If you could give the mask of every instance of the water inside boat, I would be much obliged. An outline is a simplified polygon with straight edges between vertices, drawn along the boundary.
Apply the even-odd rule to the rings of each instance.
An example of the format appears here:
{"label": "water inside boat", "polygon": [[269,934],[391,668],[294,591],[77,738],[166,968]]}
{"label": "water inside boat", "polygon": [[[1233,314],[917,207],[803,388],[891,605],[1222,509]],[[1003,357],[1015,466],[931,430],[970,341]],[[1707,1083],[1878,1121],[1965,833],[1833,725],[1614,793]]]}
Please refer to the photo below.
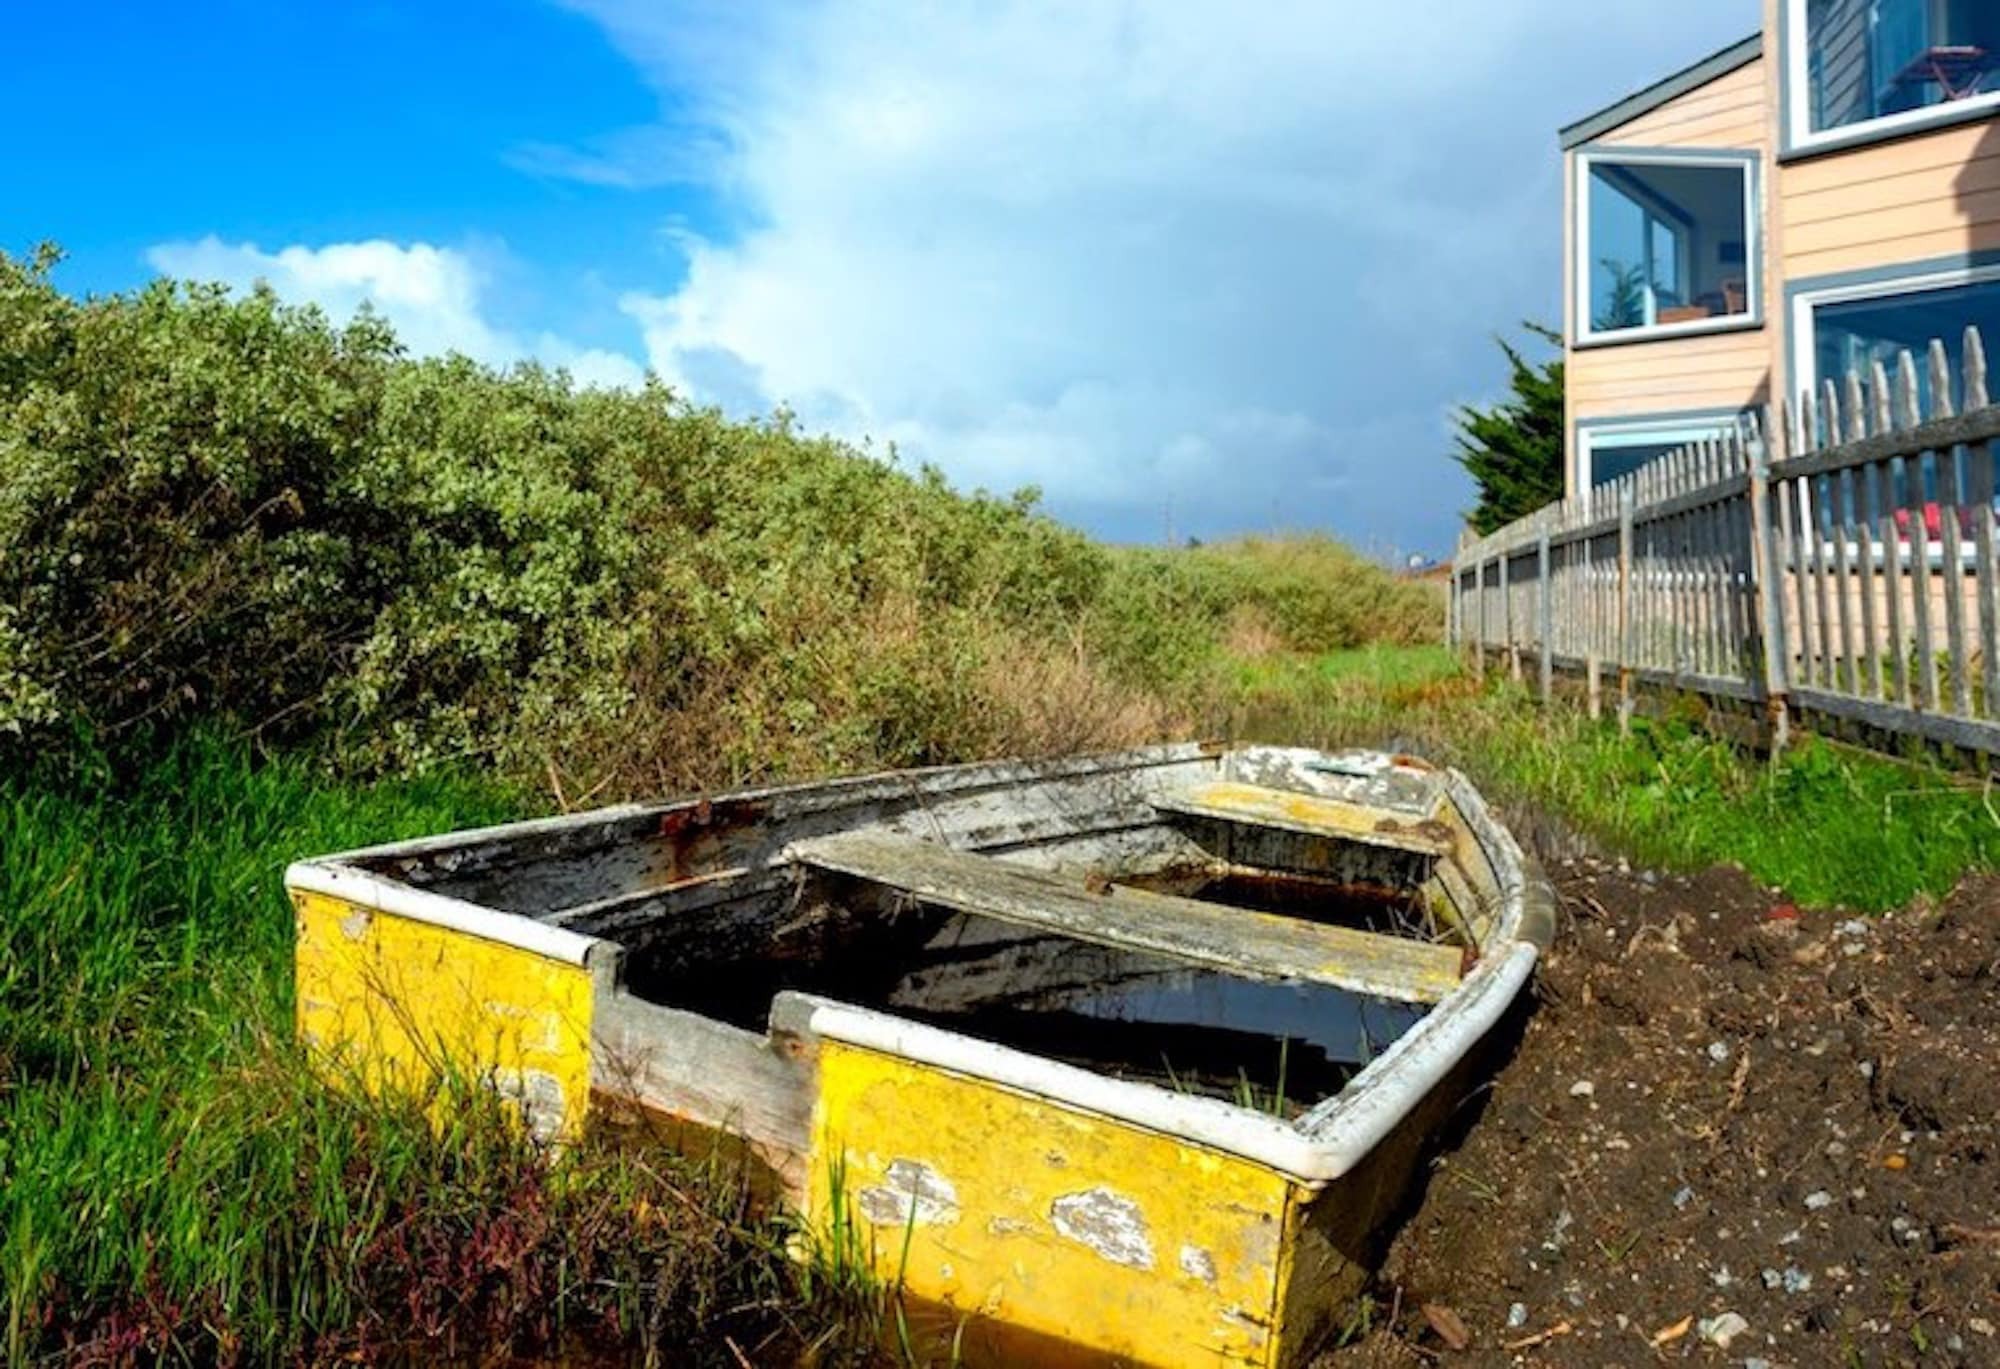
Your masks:
{"label": "water inside boat", "polygon": [[[1357,1070],[1421,1019],[1427,1009],[1299,979],[1254,976],[1017,926],[995,918],[916,907],[888,916],[848,905],[804,907],[763,944],[731,942],[726,956],[691,957],[658,942],[627,959],[627,986],[637,995],[762,1033],[773,996],[784,989],[824,995],[1097,1071],[1291,1116],[1343,1087]],[[1217,902],[1372,929],[1410,917],[1407,901],[1372,888],[1335,899],[1309,882],[1242,875],[1192,876],[1182,872],[1134,883],[1212,896]]]}

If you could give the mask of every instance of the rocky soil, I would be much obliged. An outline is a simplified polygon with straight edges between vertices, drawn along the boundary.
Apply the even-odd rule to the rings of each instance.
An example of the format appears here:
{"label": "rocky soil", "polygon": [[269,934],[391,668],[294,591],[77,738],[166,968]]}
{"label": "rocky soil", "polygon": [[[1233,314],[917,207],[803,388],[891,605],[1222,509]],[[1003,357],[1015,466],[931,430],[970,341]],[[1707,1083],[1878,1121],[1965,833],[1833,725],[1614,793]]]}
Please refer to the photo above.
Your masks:
{"label": "rocky soil", "polygon": [[1541,973],[1539,1005],[1464,1141],[1436,1164],[1418,1207],[1396,1239],[1373,1299],[1323,1365],[1488,1364],[1639,1365],[1665,1361],[1746,1366],[2000,1365],[2000,879],[1970,881],[1940,905],[1920,904],[1879,919],[1795,908],[1730,869],[1677,878],[1582,857],[1551,864],[1566,915],[1561,938]]}

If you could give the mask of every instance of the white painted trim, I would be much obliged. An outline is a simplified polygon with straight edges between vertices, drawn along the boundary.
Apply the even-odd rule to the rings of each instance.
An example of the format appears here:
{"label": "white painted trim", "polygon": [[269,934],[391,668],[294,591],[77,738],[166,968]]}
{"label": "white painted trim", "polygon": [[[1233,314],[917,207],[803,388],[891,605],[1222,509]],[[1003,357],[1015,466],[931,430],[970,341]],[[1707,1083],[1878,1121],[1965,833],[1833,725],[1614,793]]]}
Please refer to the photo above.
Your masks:
{"label": "white painted trim", "polygon": [[[1579,420],[1577,431],[1578,488],[1586,492],[1592,489],[1596,449],[1600,444],[1609,449],[1625,446],[1656,445],[1663,436],[1686,435],[1686,445],[1737,431],[1741,416],[1706,420],[1654,421]],[[1620,443],[1619,438],[1633,439]]]}
{"label": "white painted trim", "polygon": [[[1759,202],[1761,163],[1757,153],[1750,150],[1622,150],[1615,145],[1598,145],[1575,149],[1572,213],[1574,316],[1571,321],[1572,347],[1585,348],[1650,341],[1755,328],[1763,323],[1762,295],[1764,270],[1763,219]],[[1599,162],[1624,166],[1702,167],[1737,171],[1741,175],[1744,225],[1746,312],[1670,324],[1656,324],[1602,332],[1596,331],[1591,318],[1591,269],[1595,262],[1590,243],[1590,181],[1592,169]]]}
{"label": "white painted trim", "polygon": [[1482,962],[1454,994],[1359,1073],[1323,1111],[1315,1109],[1312,1130],[1218,1100],[1106,1076],[1046,1058],[883,1013],[809,995],[789,995],[810,1007],[804,1027],[811,1034],[994,1083],[1061,1105],[1101,1115],[1263,1164],[1305,1183],[1335,1181],[1366,1157],[1491,1029],[1516,998],[1539,957],[1534,944],[1516,940],[1505,954]]}
{"label": "white painted trim", "polygon": [[1943,126],[1966,122],[1981,110],[2000,112],[2000,91],[1819,130],[1812,128],[1810,70],[1807,55],[1810,49],[1806,0],[1785,0],[1784,47],[1778,58],[1783,63],[1787,104],[1785,123],[1791,136],[1783,152],[1804,154],[1822,148],[1869,144],[1936,125]]}
{"label": "white painted trim", "polygon": [[1061,1105],[1108,1117],[1265,1164],[1310,1183],[1331,1180],[1345,1170],[1319,1142],[1283,1121],[1217,1100],[1110,1077],[1007,1047],[831,1000],[799,995],[811,1005],[806,1030],[815,1035],[1012,1088]]}
{"label": "white painted trim", "polygon": [[612,944],[515,914],[506,913],[402,885],[330,860],[295,863],[285,871],[284,882],[289,891],[319,894],[357,906],[457,931],[572,965],[584,966],[595,949]]}
{"label": "white painted trim", "polygon": [[1824,379],[1816,373],[1816,310],[1819,306],[1865,301],[1890,301],[1899,297],[1966,286],[2000,283],[2000,263],[1924,272],[1904,277],[1797,291],[1792,298],[1792,329],[1791,382],[1801,395],[1808,384],[1817,392]]}
{"label": "white painted trim", "polygon": [[1307,1115],[1311,1133],[1329,1155],[1338,1156],[1341,1173],[1372,1151],[1499,1021],[1526,984],[1539,958],[1539,948],[1527,940],[1514,940],[1501,955],[1484,960],[1453,995],[1365,1067],[1329,1104]]}
{"label": "white painted trim", "polygon": [[511,840],[597,826],[662,810],[663,804],[625,804],[455,831],[333,853],[318,859],[327,863],[347,863],[365,859],[396,857],[409,858],[502,840]]}

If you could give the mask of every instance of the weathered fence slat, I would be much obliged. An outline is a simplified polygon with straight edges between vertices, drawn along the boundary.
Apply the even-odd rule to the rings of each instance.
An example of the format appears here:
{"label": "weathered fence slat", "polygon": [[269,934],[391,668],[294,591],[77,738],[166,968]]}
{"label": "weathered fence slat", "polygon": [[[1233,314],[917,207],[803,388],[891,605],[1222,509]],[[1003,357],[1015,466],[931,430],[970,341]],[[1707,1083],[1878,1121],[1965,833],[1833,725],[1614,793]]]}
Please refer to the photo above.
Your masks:
{"label": "weathered fence slat", "polygon": [[1763,701],[1780,738],[1793,707],[2000,756],[2000,408],[1993,404],[1984,340],[1971,328],[1961,338],[1876,361],[1747,417],[1737,430],[1690,444],[1600,487],[1585,490],[1462,548],[1454,564],[1445,631],[1482,671],[1486,652],[1502,650],[1517,681],[1525,650],[1536,651],[1540,694],[1553,696],[1555,670],[1618,669],[1619,717],[1629,720],[1635,681],[1680,682],[1716,696]]}

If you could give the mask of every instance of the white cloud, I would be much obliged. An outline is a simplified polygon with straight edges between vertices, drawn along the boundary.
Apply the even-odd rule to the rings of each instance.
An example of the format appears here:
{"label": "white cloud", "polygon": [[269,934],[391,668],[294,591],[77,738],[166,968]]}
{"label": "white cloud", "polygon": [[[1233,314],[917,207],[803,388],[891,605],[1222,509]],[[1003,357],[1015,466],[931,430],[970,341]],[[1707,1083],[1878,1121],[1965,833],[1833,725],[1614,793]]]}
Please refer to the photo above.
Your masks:
{"label": "white cloud", "polygon": [[1405,5],[1218,6],[1203,0],[1000,0],[915,6],[883,0],[783,7],[578,0],[646,74],[676,116],[651,129],[612,130],[583,150],[537,147],[522,156],[541,171],[622,186],[698,180],[739,216],[741,232],[685,242],[688,272],[676,289],[627,295],[655,368],[685,390],[739,410],[789,403],[805,422],[899,446],[970,484],[1041,483],[1057,509],[1115,535],[1153,535],[1171,504],[1177,528],[1205,535],[1277,522],[1442,549],[1468,496],[1439,430],[1452,403],[1490,390],[1501,367],[1490,334],[1556,311],[1560,227],[1555,127],[1752,29],[1758,16],[1748,0],[1605,4],[1600,0],[1493,0]]}
{"label": "white cloud", "polygon": [[316,248],[296,245],[269,253],[250,243],[229,243],[211,235],[196,241],[162,243],[148,250],[147,261],[156,271],[176,277],[221,282],[242,290],[262,280],[287,302],[316,304],[337,320],[348,320],[366,303],[391,323],[403,344],[419,355],[459,352],[496,367],[526,358],[565,368],[582,385],[633,387],[643,383],[644,369],[631,358],[606,350],[583,348],[547,332],[526,338],[492,325],[486,314],[487,277],[468,253],[418,242],[406,246],[383,240],[330,244]]}

